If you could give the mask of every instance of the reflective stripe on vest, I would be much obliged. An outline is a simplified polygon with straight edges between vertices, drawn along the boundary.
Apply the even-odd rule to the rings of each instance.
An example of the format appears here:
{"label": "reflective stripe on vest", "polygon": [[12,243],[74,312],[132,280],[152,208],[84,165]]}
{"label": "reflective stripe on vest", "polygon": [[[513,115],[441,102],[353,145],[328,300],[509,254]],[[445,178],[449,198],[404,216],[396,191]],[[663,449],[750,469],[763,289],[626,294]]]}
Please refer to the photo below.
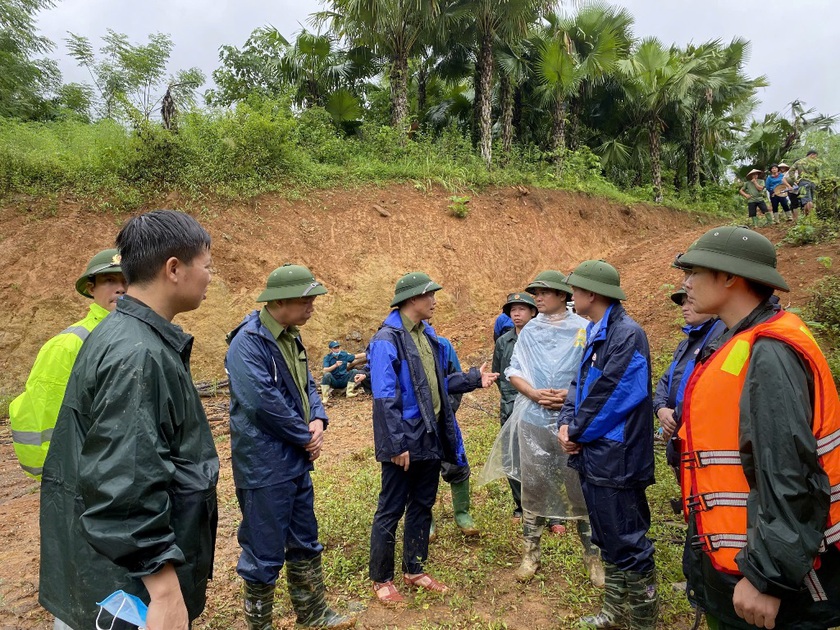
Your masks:
{"label": "reflective stripe on vest", "polygon": [[[840,545],[840,402],[832,376],[822,353],[804,323],[794,314],[782,312],[768,320],[735,336],[694,371],[687,387],[683,412],[684,423],[680,430],[684,451],[681,455],[683,506],[686,518],[695,517],[697,535],[691,544],[706,553],[717,571],[740,575],[735,559],[738,552],[746,543],[747,519],[746,506],[750,488],[744,473],[739,452],[740,400],[746,377],[753,344],[760,337],[777,339],[789,345],[809,368],[814,377],[814,391],[812,428],[817,444],[818,462],[828,476],[831,487],[831,499],[823,546]],[[821,588],[814,574],[808,587],[814,597],[820,596]]]}
{"label": "reflective stripe on vest", "polygon": [[66,329],[59,334],[73,334],[80,338],[84,342],[90,334],[91,332],[82,326],[71,326]]}
{"label": "reflective stripe on vest", "polygon": [[12,439],[14,443],[29,446],[38,446],[51,441],[54,429],[50,428],[40,432],[32,431],[24,431],[12,430]]}

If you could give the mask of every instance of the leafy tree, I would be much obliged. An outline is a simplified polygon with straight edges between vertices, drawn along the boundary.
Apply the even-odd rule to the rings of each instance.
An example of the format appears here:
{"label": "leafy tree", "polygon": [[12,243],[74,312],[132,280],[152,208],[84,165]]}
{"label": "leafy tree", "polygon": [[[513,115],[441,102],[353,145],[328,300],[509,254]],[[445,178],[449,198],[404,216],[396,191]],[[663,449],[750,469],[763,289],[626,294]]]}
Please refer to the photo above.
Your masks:
{"label": "leafy tree", "polygon": [[662,201],[661,155],[662,139],[666,124],[665,120],[668,109],[676,106],[702,79],[697,72],[697,59],[686,59],[674,48],[665,48],[656,38],[646,38],[638,45],[629,58],[618,61],[624,80],[626,94],[635,122],[647,131],[654,200],[657,204]]}
{"label": "leafy tree", "polygon": [[368,49],[386,65],[390,93],[391,125],[399,130],[405,128],[409,113],[408,104],[409,59],[417,54],[426,46],[430,32],[442,26],[438,20],[441,15],[438,0],[328,0],[327,10],[314,14],[312,22],[318,25],[329,24],[336,37],[345,38],[352,46]]}
{"label": "leafy tree", "polygon": [[80,65],[88,70],[101,100],[101,115],[106,118],[117,118],[123,115],[136,123],[149,120],[156,107],[160,105],[167,93],[178,106],[183,107],[193,104],[195,92],[205,81],[204,74],[197,68],[183,69],[166,79],[166,70],[174,44],[170,36],[159,33],[150,35],[147,44],[132,44],[125,35],[109,29],[103,39],[104,45],[97,56],[89,39],[72,33],[66,41],[71,55]]}
{"label": "leafy tree", "polygon": [[52,41],[36,34],[35,16],[38,11],[50,8],[54,5],[54,0],[0,0],[0,117],[15,117],[25,120],[37,120],[50,117],[54,113],[50,95],[60,86],[60,74],[54,61],[37,57],[52,50]]}

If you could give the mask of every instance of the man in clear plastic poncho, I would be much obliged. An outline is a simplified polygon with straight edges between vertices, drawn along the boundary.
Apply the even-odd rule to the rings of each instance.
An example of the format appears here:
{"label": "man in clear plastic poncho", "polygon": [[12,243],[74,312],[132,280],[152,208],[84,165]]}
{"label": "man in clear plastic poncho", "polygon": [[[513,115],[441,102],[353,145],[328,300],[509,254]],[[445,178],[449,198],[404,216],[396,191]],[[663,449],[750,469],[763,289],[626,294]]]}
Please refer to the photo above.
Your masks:
{"label": "man in clear plastic poncho", "polygon": [[603,571],[598,550],[592,543],[586,508],[578,476],[567,465],[568,457],[556,442],[557,420],[571,381],[576,373],[585,344],[587,321],[566,309],[570,289],[560,271],[547,270],[539,274],[525,290],[534,295],[539,314],[522,329],[505,373],[509,381],[519,392],[508,422],[502,428],[480,479],[482,483],[506,476],[520,481],[522,490],[524,551],[521,564],[515,573],[517,580],[524,582],[532,578],[540,566],[540,537],[550,519],[574,519],[584,548],[584,559],[592,584],[603,587]]}

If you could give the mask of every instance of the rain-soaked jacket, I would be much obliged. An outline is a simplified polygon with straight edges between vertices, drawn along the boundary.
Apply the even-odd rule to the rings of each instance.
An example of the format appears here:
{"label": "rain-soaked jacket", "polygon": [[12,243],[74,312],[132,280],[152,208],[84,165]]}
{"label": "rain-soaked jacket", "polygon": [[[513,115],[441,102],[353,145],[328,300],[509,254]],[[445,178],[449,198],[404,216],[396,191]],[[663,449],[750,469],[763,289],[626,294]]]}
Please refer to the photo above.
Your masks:
{"label": "rain-soaked jacket", "polygon": [[26,383],[25,391],[12,401],[8,409],[14,449],[21,466],[27,475],[40,480],[42,469],[71,370],[83,343],[93,329],[109,314],[108,310],[93,301],[86,317],[77,322],[49,340],[40,350]]}
{"label": "rain-soaked jacket", "polygon": [[572,381],[568,397],[561,412],[559,424],[568,424],[570,440],[584,447],[579,454],[570,456],[568,465],[579,471],[587,482],[596,485],[619,488],[645,487],[654,483],[653,421],[649,347],[647,338],[641,327],[628,316],[620,302],[609,307],[597,329],[593,323],[588,326],[586,347],[576,376]]}
{"label": "rain-soaked jacket", "polygon": [[40,514],[41,541],[40,604],[74,629],[93,628],[98,602],[119,588],[150,602],[141,578],[158,571],[169,562],[175,567],[190,619],[195,619],[204,609],[207,580],[211,578],[217,518],[216,492],[219,464],[211,431],[190,374],[189,362],[193,338],[140,302],[127,296],[118,301],[117,309],[92,332],[79,354],[70,378],[44,467]]}
{"label": "rain-soaked jacket", "polygon": [[[812,569],[823,539],[833,489],[818,460],[816,441],[812,431],[815,378],[810,369],[792,346],[779,339],[761,338],[753,344],[739,406],[739,454],[744,474],[749,482],[750,492],[747,504],[747,544],[737,556],[738,568],[759,591],[782,599],[775,627],[816,630],[840,625],[840,552],[833,544],[820,556],[816,576],[828,600],[816,602],[802,579]],[[693,514],[688,520],[687,542],[683,568],[690,586],[689,599],[733,628],[753,628],[735,614],[732,601],[733,591],[741,577],[716,570],[700,545],[693,544],[698,533],[697,519]],[[777,313],[772,304],[764,303],[703,350],[701,363],[738,334],[770,319]]]}
{"label": "rain-soaked jacket", "polygon": [[440,418],[435,418],[430,389],[416,345],[403,325],[399,310],[395,309],[388,316],[369,344],[367,352],[373,391],[373,419],[376,461],[388,462],[395,456],[409,450],[411,460],[442,460],[461,466],[467,465],[462,437],[448,398],[448,394],[466,393],[480,387],[481,377],[478,368],[472,368],[467,372],[454,372],[447,375],[448,350],[440,344],[433,328],[424,321],[424,330],[433,352],[441,401]]}
{"label": "rain-soaked jacket", "polygon": [[[303,447],[310,442],[309,422],[320,418],[327,427],[327,416],[311,374],[308,380],[309,417],[305,419],[300,393],[272,334],[260,321],[259,311],[252,311],[228,337],[230,347],[225,358],[225,366],[230,378],[231,399],[230,415],[232,463],[235,487],[245,489],[257,489],[291,480],[314,468],[308,453]],[[301,339],[297,337],[296,342],[301,360],[308,360]]]}
{"label": "rain-soaked jacket", "polygon": [[[546,409],[523,395],[517,393],[509,419],[502,427],[479,480],[480,484],[504,477],[520,480],[522,487],[522,507],[527,511],[542,516],[556,518],[581,517],[587,515],[578,474],[567,466],[568,457],[559,445],[557,438],[557,423],[560,412]],[[540,314],[525,325],[515,343],[509,366],[505,372],[507,378],[520,377],[536,389],[568,389],[580,363],[586,340],[587,321],[576,314],[565,311],[559,314],[548,316]]]}

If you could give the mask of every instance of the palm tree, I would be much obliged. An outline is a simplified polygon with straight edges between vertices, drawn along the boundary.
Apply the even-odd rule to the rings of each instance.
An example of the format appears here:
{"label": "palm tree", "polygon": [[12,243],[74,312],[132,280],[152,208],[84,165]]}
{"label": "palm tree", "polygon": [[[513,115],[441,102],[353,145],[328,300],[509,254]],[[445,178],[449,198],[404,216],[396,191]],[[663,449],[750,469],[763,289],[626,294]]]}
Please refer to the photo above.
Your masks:
{"label": "palm tree", "polygon": [[[743,104],[754,104],[753,100],[757,88],[768,84],[764,76],[751,80],[744,74],[744,66],[749,56],[749,41],[736,37],[728,46],[723,46],[720,40],[711,41],[696,47],[690,45],[685,52],[686,58],[697,60],[696,72],[703,80],[696,82],[686,95],[682,110],[689,120],[686,172],[687,185],[692,198],[696,197],[702,160],[702,153],[719,145],[720,135],[709,127],[716,127],[718,121],[726,120],[731,130],[741,130],[752,106],[744,109]],[[704,142],[705,136],[711,143]]]}
{"label": "palm tree", "polygon": [[666,110],[677,105],[702,78],[697,72],[698,60],[687,59],[674,48],[667,49],[655,38],[643,39],[629,58],[617,62],[624,78],[626,97],[638,124],[647,130],[654,199],[657,204],[663,200],[661,170],[661,146],[665,125]]}
{"label": "palm tree", "polygon": [[556,2],[549,0],[454,0],[462,15],[469,15],[474,24],[476,35],[476,109],[479,155],[489,167],[492,160],[492,88],[494,64],[494,48],[497,43],[508,44],[516,42],[526,35],[530,26],[535,23],[538,18],[549,10]]}
{"label": "palm tree", "polygon": [[328,5],[330,9],[314,14],[311,20],[318,25],[329,23],[333,32],[340,38],[346,38],[353,46],[364,46],[370,49],[387,64],[390,89],[391,125],[399,129],[404,128],[409,114],[408,97],[409,59],[420,51],[426,43],[424,39],[432,28],[442,27],[437,19],[441,16],[439,0],[329,0]]}

